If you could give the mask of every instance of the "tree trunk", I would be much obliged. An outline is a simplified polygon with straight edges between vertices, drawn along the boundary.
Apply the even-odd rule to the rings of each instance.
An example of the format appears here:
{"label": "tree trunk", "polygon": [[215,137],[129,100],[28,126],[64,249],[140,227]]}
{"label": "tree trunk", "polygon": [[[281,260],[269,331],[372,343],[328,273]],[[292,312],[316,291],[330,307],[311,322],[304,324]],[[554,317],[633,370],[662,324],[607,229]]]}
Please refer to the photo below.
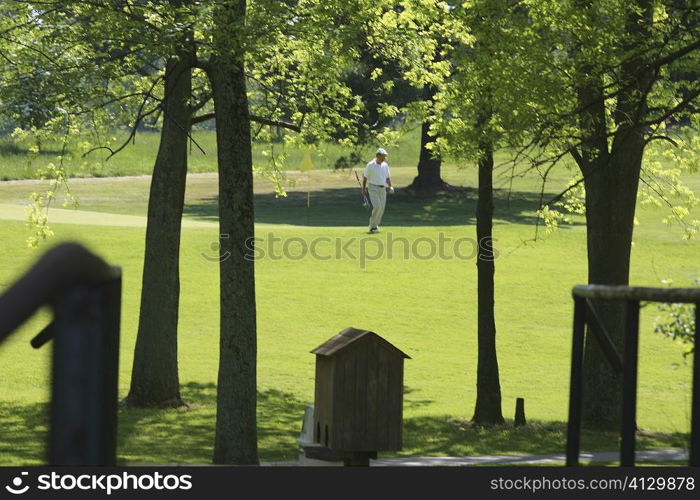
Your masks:
{"label": "tree trunk", "polygon": [[477,236],[479,247],[477,263],[478,277],[478,356],[477,379],[477,396],[474,414],[472,421],[480,425],[492,425],[504,423],[501,406],[501,395],[496,346],[496,332],[494,312],[494,277],[495,269],[492,232],[493,220],[493,187],[492,183],[494,163],[492,143],[486,138],[479,146],[478,177],[479,175],[478,196],[476,212]]}
{"label": "tree trunk", "polygon": [[[441,165],[442,161],[440,156],[434,155],[432,151],[425,146],[435,141],[435,138],[429,135],[430,123],[426,121],[422,123],[421,134],[421,142],[419,160],[417,167],[418,174],[406,189],[410,190],[418,194],[433,194],[442,191],[448,190],[452,187],[441,179]],[[428,89],[424,91],[425,98],[432,101],[435,92],[434,89]]]}
{"label": "tree trunk", "polygon": [[[629,279],[632,234],[642,149],[630,142],[627,147],[612,152],[609,166],[599,169],[586,180],[586,209],[588,264],[588,283],[593,284],[626,285]],[[622,376],[612,370],[594,337],[590,333],[586,335],[582,422],[585,427],[618,431],[621,417]],[[597,310],[619,353],[623,352],[623,340],[625,321],[625,304],[619,301],[594,301],[593,305]]]}
{"label": "tree trunk", "polygon": [[215,447],[213,462],[219,464],[258,464],[256,420],[256,315],[254,269],[253,261],[245,258],[247,239],[254,237],[254,214],[251,130],[244,69],[243,38],[240,33],[245,19],[246,7],[245,1],[240,0],[233,2],[221,2],[215,9],[215,35],[216,55],[212,58],[209,71],[216,114],[216,131],[218,154],[219,188],[219,211],[221,240],[220,261],[220,355],[218,381]]}
{"label": "tree trunk", "polygon": [[184,201],[187,167],[187,142],[191,116],[188,104],[191,93],[191,58],[185,54],[168,62],[166,68],[163,108],[164,116],[160,144],[153,172],[150,189],[139,324],[134,356],[130,389],[125,403],[139,407],[182,406],[179,388],[177,349],[177,340],[179,297],[179,256],[181,223]]}
{"label": "tree trunk", "polygon": [[[646,66],[641,54],[627,59],[621,66],[619,74],[622,88],[618,96],[615,114],[616,130],[608,153],[607,125],[603,99],[603,83],[600,77],[589,79],[579,90],[579,105],[581,109],[581,127],[584,132],[582,153],[577,159],[585,180],[588,263],[588,280],[590,284],[627,285],[629,280],[631,249],[637,194],[645,142],[645,127],[640,124],[647,112],[647,96],[654,82],[653,70],[640,71]],[[587,428],[620,431],[622,393],[622,377],[611,369],[593,336],[588,334],[585,340],[582,423]],[[648,31],[653,19],[653,5],[651,0],[638,0],[628,7],[626,29],[628,36],[627,43],[629,50],[648,39]],[[594,301],[593,304],[619,352],[624,352],[625,304],[619,301]],[[581,75],[596,74],[589,68],[581,68]]]}
{"label": "tree trunk", "polygon": [[427,121],[422,124],[421,139],[421,146],[419,160],[417,168],[418,174],[407,188],[418,194],[433,194],[437,192],[447,190],[450,186],[441,179],[441,165],[442,161],[439,156],[434,156],[431,150],[427,149],[426,145],[434,141],[434,137],[429,136],[430,125]]}

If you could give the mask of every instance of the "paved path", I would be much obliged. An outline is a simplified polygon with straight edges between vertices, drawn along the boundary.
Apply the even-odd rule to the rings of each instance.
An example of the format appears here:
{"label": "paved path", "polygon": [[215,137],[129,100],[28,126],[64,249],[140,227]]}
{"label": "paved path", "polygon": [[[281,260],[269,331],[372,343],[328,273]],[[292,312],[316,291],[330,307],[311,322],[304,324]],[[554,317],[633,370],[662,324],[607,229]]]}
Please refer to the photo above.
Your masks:
{"label": "paved path", "polygon": [[[370,461],[370,466],[381,467],[392,466],[464,466],[487,465],[534,465],[563,464],[566,459],[565,454],[549,454],[545,455],[527,455],[523,456],[507,455],[493,455],[469,457],[414,457],[382,458]],[[678,462],[680,466],[687,462],[688,458],[685,450],[674,449],[637,451],[636,462]],[[611,462],[619,460],[619,452],[581,452],[580,457],[581,463],[596,462]],[[343,464],[336,463],[305,460],[294,462],[271,462],[263,463],[264,466],[330,466]]]}
{"label": "paved path", "polygon": [[[550,454],[546,455],[512,456],[504,455],[479,456],[475,457],[442,457],[388,458],[373,460],[371,465],[380,466],[459,466],[488,464],[509,465],[526,464],[539,465],[555,463],[563,463],[567,460],[565,454]],[[655,462],[680,461],[688,460],[686,450],[669,449],[663,450],[637,451],[636,456],[637,462],[651,461]],[[583,463],[592,462],[611,462],[619,460],[619,452],[582,452],[579,460]]]}

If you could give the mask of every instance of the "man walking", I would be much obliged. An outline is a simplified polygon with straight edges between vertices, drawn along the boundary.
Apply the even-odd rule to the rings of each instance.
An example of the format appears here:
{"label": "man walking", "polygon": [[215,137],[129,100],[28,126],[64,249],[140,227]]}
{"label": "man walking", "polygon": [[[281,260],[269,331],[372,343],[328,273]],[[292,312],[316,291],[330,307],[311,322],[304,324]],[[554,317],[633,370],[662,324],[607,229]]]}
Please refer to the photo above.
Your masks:
{"label": "man walking", "polygon": [[368,163],[364,171],[362,187],[364,194],[369,196],[372,207],[372,211],[369,222],[369,232],[374,233],[379,233],[379,225],[383,216],[386,204],[386,188],[388,187],[391,193],[395,192],[391,182],[389,167],[385,160],[388,155],[387,151],[380,147],[376,152],[376,157]]}

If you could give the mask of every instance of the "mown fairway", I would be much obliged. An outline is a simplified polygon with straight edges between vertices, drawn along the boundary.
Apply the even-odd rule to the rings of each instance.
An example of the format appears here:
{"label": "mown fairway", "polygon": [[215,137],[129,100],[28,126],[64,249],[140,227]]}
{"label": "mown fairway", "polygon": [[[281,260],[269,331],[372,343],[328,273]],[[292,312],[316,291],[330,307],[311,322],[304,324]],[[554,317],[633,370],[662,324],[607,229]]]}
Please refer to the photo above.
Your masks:
{"label": "mown fairway", "polygon": [[[324,170],[290,174],[297,182],[287,198],[275,198],[271,182],[260,178],[256,188],[256,234],[267,255],[257,261],[259,419],[261,460],[294,460],[304,405],[313,402],[314,356],[308,352],[347,325],[374,330],[411,356],[405,367],[405,454],[436,455],[561,452],[567,409],[572,308],[571,287],[586,280],[585,228],[580,218],[552,234],[535,236],[534,214],[539,193],[537,179],[517,180],[511,194],[499,191],[496,208],[496,310],[504,415],[511,420],[516,397],[525,397],[528,428],[480,431],[452,422],[472,418],[476,380],[476,265],[467,242],[459,250],[466,259],[456,259],[449,244],[444,258],[430,254],[430,241],[474,237],[475,170],[446,167],[445,180],[467,188],[460,193],[419,199],[400,192],[390,199],[381,234],[366,235],[366,216],[352,172]],[[213,446],[218,349],[218,268],[212,246],[218,241],[215,174],[201,174],[189,179],[181,258],[180,378],[189,408],[174,410],[121,410],[118,455],[121,462],[210,463]],[[112,263],[123,266],[124,282],[120,386],[122,398],[128,389],[138,313],[149,177],[125,179],[87,179],[70,182],[81,203],[79,211],[53,209],[49,214],[56,237],[48,243],[77,239]],[[46,313],[37,315],[0,347],[0,465],[39,464],[43,459],[50,350],[33,351],[28,342],[49,319]],[[642,312],[638,426],[645,431],[641,446],[682,446],[689,424],[690,368],[683,363],[681,346],[651,332],[657,309],[650,304]],[[662,279],[674,279],[674,286],[689,286],[700,273],[698,242],[681,240],[681,230],[663,225],[666,208],[640,208],[635,231],[631,283],[656,287]],[[6,288],[40,253],[27,248],[23,208],[28,194],[41,188],[35,183],[0,183],[0,290]],[[584,449],[615,449],[615,435],[585,435]],[[392,168],[396,186],[406,186],[416,173],[413,167]],[[266,245],[275,237],[275,255],[287,248],[287,257],[271,258]],[[563,171],[548,190],[562,186],[568,175]],[[686,180],[697,192],[700,188],[700,174]],[[304,251],[318,238],[316,258]],[[394,239],[393,256],[386,253],[388,239]],[[402,237],[413,250],[406,260]],[[337,256],[337,241],[346,249]]]}

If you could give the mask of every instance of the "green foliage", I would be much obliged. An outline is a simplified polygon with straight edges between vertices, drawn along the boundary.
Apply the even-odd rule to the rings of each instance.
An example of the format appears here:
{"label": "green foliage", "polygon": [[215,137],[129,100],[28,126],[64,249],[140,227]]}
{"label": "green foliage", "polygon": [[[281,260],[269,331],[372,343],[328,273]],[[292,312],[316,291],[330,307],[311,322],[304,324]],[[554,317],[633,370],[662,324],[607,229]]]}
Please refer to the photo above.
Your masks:
{"label": "green foliage", "polygon": [[353,151],[348,157],[344,156],[339,157],[336,161],[334,165],[334,169],[348,169],[360,165],[364,164],[364,158],[357,152]]}
{"label": "green foliage", "polygon": [[[284,135],[286,144],[329,140],[338,130],[352,135],[352,122],[358,116],[360,104],[342,80],[342,75],[357,55],[353,42],[360,25],[341,7],[333,8],[316,2],[304,1],[287,4],[283,2],[260,1],[251,3],[246,33],[249,40],[246,63],[249,77],[249,97],[252,113],[275,120],[287,120],[303,127],[300,136]],[[271,139],[274,129],[261,127],[257,135],[262,142]],[[328,26],[335,26],[334,36],[328,36]]]}
{"label": "green foliage", "polygon": [[[0,26],[7,26],[0,34],[0,50],[4,61],[0,86],[0,98],[5,115],[21,126],[14,134],[17,141],[34,143],[28,148],[27,168],[36,171],[38,178],[50,181],[46,192],[33,194],[27,220],[35,233],[28,238],[28,244],[33,247],[53,233],[47,224],[49,208],[54,201],[57,186],[65,187],[67,194],[64,204],[78,204],[68,188],[65,163],[72,161],[69,145],[79,140],[78,153],[84,156],[95,150],[112,151],[116,140],[105,132],[121,125],[127,127],[158,111],[159,95],[155,88],[164,48],[172,37],[161,29],[147,34],[141,27],[153,21],[160,8],[143,6],[135,11],[120,3],[67,1],[31,2],[12,1],[4,3],[0,15]],[[56,138],[60,138],[58,153],[52,150]],[[47,164],[39,165],[47,156],[54,156]],[[84,159],[80,168],[88,168],[88,159]],[[150,17],[144,15],[144,10],[151,12]]]}
{"label": "green foliage", "polygon": [[[682,226],[686,238],[698,231],[698,220],[690,214],[697,202],[695,195],[681,181],[682,174],[696,168],[700,152],[697,147],[697,101],[700,90],[700,51],[693,49],[699,36],[698,11],[681,2],[655,2],[654,23],[635,29],[630,28],[631,19],[638,14],[636,3],[620,0],[573,1],[553,2],[541,0],[494,2],[475,0],[453,7],[450,17],[469,27],[472,43],[457,44],[451,59],[450,76],[439,83],[432,118],[438,149],[453,156],[474,159],[478,157],[479,144],[486,141],[499,147],[508,147],[519,151],[510,167],[509,176],[537,175],[545,185],[553,168],[560,165],[572,166],[564,159],[577,153],[582,161],[590,161],[593,151],[587,149],[591,130],[586,113],[597,101],[581,102],[581,88],[600,85],[606,138],[602,147],[610,151],[622,140],[626,127],[644,124],[646,141],[640,196],[645,202],[665,204],[669,210],[668,222]],[[584,180],[579,173],[560,196],[542,199],[540,215],[548,231],[566,221],[571,213],[582,213],[585,206]],[[627,95],[632,82],[621,75],[643,70],[646,64],[659,69],[646,95]],[[634,112],[625,112],[625,106],[637,106]],[[480,114],[489,116],[487,123],[479,119]]]}
{"label": "green foliage", "polygon": [[55,157],[56,163],[50,162],[37,168],[36,175],[39,180],[48,180],[48,188],[42,192],[32,192],[30,196],[31,202],[27,207],[27,225],[33,231],[26,239],[28,247],[35,248],[43,241],[54,235],[48,224],[48,214],[50,206],[56,201],[58,192],[63,190],[62,206],[77,208],[78,200],[72,193],[68,181],[68,177],[64,161],[72,159],[68,150],[68,143],[71,133],[76,133],[70,126],[66,126],[64,116],[54,118],[47,123],[45,127],[38,129],[33,127],[28,131],[17,128],[12,135],[14,140],[19,141],[31,140],[35,144],[28,149],[27,157],[27,168],[31,168],[32,162],[36,161],[42,151],[41,144],[53,139],[53,128],[63,128],[64,132],[61,143],[61,149]]}
{"label": "green foliage", "polygon": [[[692,354],[695,349],[696,334],[695,313],[695,305],[686,304],[662,303],[657,306],[657,310],[663,314],[655,319],[654,326],[654,332],[664,335],[685,345],[683,354],[684,358]],[[696,286],[700,285],[700,278],[694,282]],[[670,282],[667,279],[664,283],[670,286]]]}
{"label": "green foliage", "polygon": [[651,204],[657,206],[666,205],[670,210],[671,214],[663,218],[663,222],[670,225],[676,224],[684,228],[684,238],[689,239],[696,235],[700,229],[700,220],[692,217],[691,210],[699,204],[700,200],[692,189],[682,182],[683,174],[697,172],[700,159],[700,135],[693,130],[683,128],[668,134],[674,136],[675,144],[667,141],[656,141],[647,147],[640,179],[642,183],[640,191],[640,199],[643,204]]}
{"label": "green foliage", "polygon": [[[217,26],[216,15],[230,15],[219,3],[176,1],[152,3],[56,1],[28,2],[11,0],[0,14],[1,26],[8,26],[0,51],[7,46],[5,74],[17,76],[0,83],[0,102],[6,102],[8,115],[27,131],[52,130],[51,120],[60,108],[71,129],[79,129],[82,152],[89,159],[98,154],[108,160],[143,127],[158,128],[162,114],[160,107],[165,62],[190,46],[196,46],[197,54],[192,105],[199,115],[212,113],[211,90],[204,67],[222,53],[232,53],[245,64],[251,113],[271,122],[287,122],[301,127],[301,134],[284,133],[273,125],[253,125],[253,135],[259,143],[283,142],[285,146],[315,145],[340,138],[344,148],[360,143],[358,124],[365,102],[345,83],[345,75],[359,63],[358,40],[370,36],[372,48],[381,51],[389,44],[400,48],[399,35],[388,28],[381,30],[381,41],[376,39],[376,19],[392,19],[392,2],[359,0],[338,5],[312,0],[289,2],[258,0],[248,2],[245,19],[232,19]],[[266,155],[268,162],[258,165],[258,173],[280,181],[287,155],[271,149]],[[397,135],[381,127],[376,138],[388,144]],[[29,86],[22,82],[34,70],[52,78],[35,78]],[[371,67],[379,52],[375,51],[365,64]],[[16,17],[16,11],[24,12],[24,19]],[[278,192],[283,193],[282,183],[278,183]],[[121,136],[109,137],[117,130]]]}
{"label": "green foliage", "polygon": [[658,319],[654,326],[655,333],[660,333],[680,342],[686,346],[683,355],[685,357],[693,353],[695,348],[695,331],[694,307],[686,304],[662,304],[658,306],[658,310],[664,314],[663,318]]}
{"label": "green foliage", "polygon": [[[698,163],[700,159],[700,135],[693,129],[686,127],[677,127],[667,133],[674,139],[654,141],[648,145],[645,151],[640,178],[639,201],[644,206],[666,207],[667,213],[662,219],[665,224],[682,227],[684,239],[690,239],[697,234],[700,227],[700,221],[691,215],[700,200],[693,189],[684,182],[683,178],[698,171]],[[580,174],[570,180],[563,191],[563,195],[556,201],[543,207],[540,211],[540,216],[544,223],[546,230],[550,232],[562,223],[571,223],[571,214],[585,215],[585,189],[583,179]]]}

